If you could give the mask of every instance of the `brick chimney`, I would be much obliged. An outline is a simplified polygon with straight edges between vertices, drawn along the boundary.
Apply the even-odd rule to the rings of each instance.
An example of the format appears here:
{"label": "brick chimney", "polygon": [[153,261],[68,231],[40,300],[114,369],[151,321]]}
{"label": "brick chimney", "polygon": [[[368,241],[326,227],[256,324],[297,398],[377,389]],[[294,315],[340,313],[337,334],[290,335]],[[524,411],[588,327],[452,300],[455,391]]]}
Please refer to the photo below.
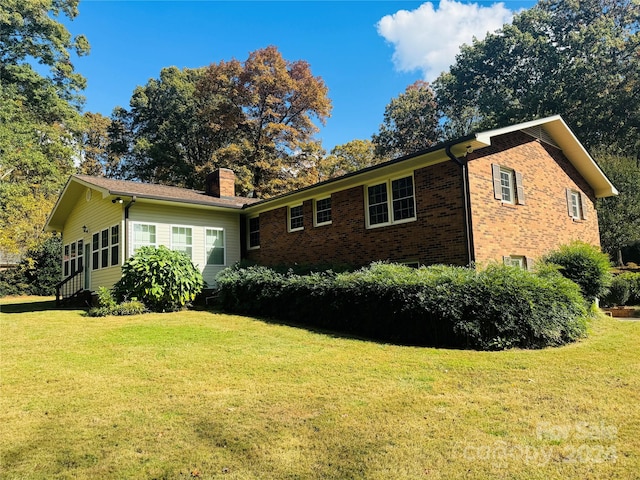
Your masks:
{"label": "brick chimney", "polygon": [[219,197],[235,197],[235,174],[231,169],[221,168],[205,176],[206,178],[205,193],[210,196]]}

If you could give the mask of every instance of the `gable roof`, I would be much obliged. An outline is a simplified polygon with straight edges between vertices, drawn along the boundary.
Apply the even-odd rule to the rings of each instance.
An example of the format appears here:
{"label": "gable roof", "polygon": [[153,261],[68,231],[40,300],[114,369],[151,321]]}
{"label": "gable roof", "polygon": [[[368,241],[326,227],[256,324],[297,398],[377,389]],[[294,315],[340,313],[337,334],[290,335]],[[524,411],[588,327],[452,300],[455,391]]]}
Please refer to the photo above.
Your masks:
{"label": "gable roof", "polygon": [[609,180],[560,116],[556,115],[510,126],[476,133],[438,144],[418,152],[395,159],[287,193],[246,205],[243,207],[253,213],[294,202],[299,202],[319,194],[324,194],[366,182],[372,178],[389,174],[394,175],[404,171],[410,171],[427,165],[450,160],[447,150],[457,157],[463,157],[469,152],[490,146],[494,137],[522,130],[535,137],[535,130],[539,130],[544,141],[560,148],[568,159],[594,190],[597,198],[618,195],[618,191]]}
{"label": "gable roof", "polygon": [[164,185],[152,184],[84,175],[72,175],[65,186],[45,225],[45,230],[61,230],[66,219],[78,200],[86,189],[90,188],[101,193],[103,198],[111,197],[121,197],[136,198],[136,201],[148,201],[154,203],[161,203],[182,204],[194,207],[217,210],[240,210],[243,206],[257,201],[257,199],[241,197],[216,197],[208,195],[201,191]]}
{"label": "gable roof", "polygon": [[544,129],[543,135],[547,134],[557,147],[561,149],[567,158],[594,190],[597,198],[601,198],[618,195],[618,191],[613,185],[564,121],[559,115],[548,117],[506,127],[478,133],[475,136],[478,141],[488,145],[492,144],[490,138],[520,130],[529,130],[529,134],[536,126]]}

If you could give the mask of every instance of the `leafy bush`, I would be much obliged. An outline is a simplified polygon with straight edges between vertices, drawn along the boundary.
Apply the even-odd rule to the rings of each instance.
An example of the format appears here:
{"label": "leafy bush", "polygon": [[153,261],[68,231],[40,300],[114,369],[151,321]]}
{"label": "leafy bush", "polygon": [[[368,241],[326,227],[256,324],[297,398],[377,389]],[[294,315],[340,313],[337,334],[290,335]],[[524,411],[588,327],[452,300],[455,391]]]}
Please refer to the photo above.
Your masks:
{"label": "leafy bush", "polygon": [[557,273],[557,269],[545,268],[537,275],[517,268],[493,265],[483,271],[460,267],[434,266],[414,269],[398,264],[375,263],[358,271],[336,274],[330,271],[300,276],[292,272],[278,273],[266,267],[236,267],[221,272],[217,278],[222,308],[236,312],[254,314],[392,341],[415,344],[466,346],[485,349],[516,347],[532,348],[563,344],[583,336],[586,332],[585,307],[577,285]]}
{"label": "leafy bush", "polygon": [[142,302],[135,300],[131,300],[118,304],[110,290],[105,287],[99,287],[98,292],[98,306],[90,309],[87,313],[88,316],[95,317],[102,317],[111,315],[118,316],[142,314],[146,312],[146,307]]}
{"label": "leafy bush", "polygon": [[608,292],[602,300],[602,305],[607,307],[616,306],[621,306],[625,305],[629,299],[630,293],[629,282],[619,276],[613,278],[613,280]]}
{"label": "leafy bush", "polygon": [[122,268],[122,277],[114,286],[115,297],[119,301],[134,297],[141,299],[150,310],[158,312],[175,311],[180,309],[193,300],[203,287],[203,279],[201,274],[188,257],[181,252],[171,250],[163,246],[157,248],[148,246],[141,248],[130,258],[126,261]]}
{"label": "leafy bush", "polygon": [[52,236],[43,236],[39,244],[27,251],[20,263],[17,267],[3,272],[0,282],[0,296],[11,295],[40,295],[47,296],[56,294],[55,285],[60,281],[62,272],[60,259],[62,251],[61,238]]}
{"label": "leafy bush", "polygon": [[629,297],[626,303],[628,305],[640,305],[640,272],[635,273],[633,272],[627,272],[622,274],[617,277],[628,284],[629,290]]}
{"label": "leafy bush", "polygon": [[588,303],[593,303],[596,298],[602,298],[607,292],[612,281],[611,266],[609,257],[595,246],[579,241],[575,241],[567,245],[561,246],[558,250],[550,252],[541,258],[540,262],[559,265],[561,274],[579,285],[582,293]]}
{"label": "leafy bush", "polygon": [[626,272],[614,277],[610,290],[603,300],[603,306],[640,305],[640,273]]}

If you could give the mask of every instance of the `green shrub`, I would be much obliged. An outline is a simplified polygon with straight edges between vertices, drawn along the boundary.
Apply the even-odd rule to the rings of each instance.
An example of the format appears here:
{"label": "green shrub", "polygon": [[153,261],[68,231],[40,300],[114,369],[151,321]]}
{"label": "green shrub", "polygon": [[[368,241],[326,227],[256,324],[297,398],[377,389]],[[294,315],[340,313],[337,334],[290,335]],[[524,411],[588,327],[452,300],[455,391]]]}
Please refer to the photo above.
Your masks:
{"label": "green shrub", "polygon": [[626,303],[628,305],[640,305],[640,272],[636,273],[632,272],[625,272],[616,277],[616,279],[619,279],[627,284],[629,289],[629,297]]}
{"label": "green shrub", "polygon": [[613,280],[608,292],[602,299],[602,306],[608,307],[615,306],[621,306],[626,305],[630,295],[630,287],[628,281],[620,276],[616,276]]}
{"label": "green shrub", "polygon": [[336,274],[330,271],[301,276],[292,272],[278,273],[266,267],[230,268],[220,273],[217,279],[222,307],[231,311],[258,315],[401,343],[458,346],[491,349],[514,347],[534,348],[561,344],[578,339],[586,333],[585,306],[578,286],[562,276],[552,267],[545,268],[537,275],[518,268],[494,265],[483,271],[460,267],[436,266],[413,269],[402,265],[383,263],[375,263],[358,271]]}
{"label": "green shrub", "polygon": [[608,256],[595,246],[579,241],[575,241],[567,245],[561,246],[558,250],[550,252],[542,257],[540,262],[560,265],[560,273],[580,286],[581,291],[586,301],[590,304],[594,302],[596,298],[602,298],[607,292],[612,281],[611,264]]}
{"label": "green shrub", "polygon": [[114,292],[116,299],[120,301],[134,297],[142,300],[149,309],[156,312],[175,311],[180,309],[193,300],[203,287],[203,279],[201,274],[188,257],[181,252],[171,250],[163,246],[157,248],[148,246],[141,248],[130,258],[126,261],[122,268],[122,277],[114,286]]}
{"label": "green shrub", "polygon": [[102,317],[111,315],[118,316],[142,314],[146,312],[146,307],[142,302],[135,300],[131,300],[118,304],[109,289],[105,287],[99,287],[97,294],[98,294],[98,306],[90,309],[87,313],[88,316],[95,317]]}
{"label": "green shrub", "polygon": [[60,236],[43,236],[36,246],[28,250],[17,267],[4,271],[0,279],[0,296],[11,295],[37,295],[50,296],[56,293],[55,285],[60,281],[62,272],[60,260],[62,252],[61,240]]}

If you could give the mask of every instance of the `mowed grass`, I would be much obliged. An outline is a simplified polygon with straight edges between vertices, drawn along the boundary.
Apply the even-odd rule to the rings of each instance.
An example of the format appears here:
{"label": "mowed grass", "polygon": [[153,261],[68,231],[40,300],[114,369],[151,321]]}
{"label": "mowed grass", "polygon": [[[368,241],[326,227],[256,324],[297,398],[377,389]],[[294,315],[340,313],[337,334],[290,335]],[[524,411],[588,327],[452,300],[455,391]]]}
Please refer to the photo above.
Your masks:
{"label": "mowed grass", "polygon": [[640,322],[603,318],[594,322],[588,339],[566,347],[533,351],[484,352],[398,346],[316,332],[245,317],[198,311],[125,317],[88,318],[79,310],[53,310],[51,300],[32,298],[5,298],[0,303],[1,372],[0,421],[1,479],[130,479],[214,479],[455,479],[567,479],[638,478],[640,470]]}

